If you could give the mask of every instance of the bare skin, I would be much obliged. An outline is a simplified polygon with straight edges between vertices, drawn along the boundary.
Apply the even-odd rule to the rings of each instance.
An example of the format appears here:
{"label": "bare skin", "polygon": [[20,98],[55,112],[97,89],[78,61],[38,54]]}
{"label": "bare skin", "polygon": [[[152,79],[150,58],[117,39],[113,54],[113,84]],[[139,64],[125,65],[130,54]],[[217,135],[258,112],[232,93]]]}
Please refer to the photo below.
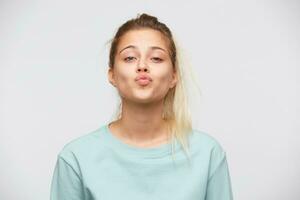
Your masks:
{"label": "bare skin", "polygon": [[[109,68],[108,73],[109,82],[117,89],[121,97],[122,103],[122,115],[121,119],[111,122],[109,126],[110,132],[126,143],[139,147],[154,147],[165,143],[169,141],[169,135],[165,121],[162,117],[163,105],[163,100],[169,89],[173,88],[177,82],[177,76],[176,72],[173,68],[171,60],[168,51],[168,45],[163,35],[158,31],[150,29],[142,29],[140,30],[133,30],[128,32],[122,37],[118,47],[115,59],[115,64],[113,69]],[[139,85],[135,79],[140,74],[145,74],[151,77],[152,81],[147,85]],[[135,47],[127,47],[132,44]],[[153,48],[153,46],[158,47],[160,48]]]}

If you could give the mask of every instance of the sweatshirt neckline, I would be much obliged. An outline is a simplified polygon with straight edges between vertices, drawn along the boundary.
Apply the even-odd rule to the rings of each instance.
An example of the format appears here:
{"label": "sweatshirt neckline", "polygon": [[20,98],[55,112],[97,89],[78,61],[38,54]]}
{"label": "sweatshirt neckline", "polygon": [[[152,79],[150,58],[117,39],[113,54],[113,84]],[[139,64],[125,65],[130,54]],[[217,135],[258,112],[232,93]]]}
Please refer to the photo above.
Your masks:
{"label": "sweatshirt neckline", "polygon": [[[166,143],[153,147],[139,147],[128,144],[123,141],[114,135],[112,133],[109,128],[110,123],[106,123],[103,127],[104,132],[104,136],[107,140],[108,144],[112,146],[115,150],[122,154],[126,154],[130,156],[138,156],[144,158],[158,158],[163,157],[167,155],[171,155],[172,151],[172,140],[171,140]],[[179,149],[179,145],[177,141],[177,139],[174,144],[174,153]]]}

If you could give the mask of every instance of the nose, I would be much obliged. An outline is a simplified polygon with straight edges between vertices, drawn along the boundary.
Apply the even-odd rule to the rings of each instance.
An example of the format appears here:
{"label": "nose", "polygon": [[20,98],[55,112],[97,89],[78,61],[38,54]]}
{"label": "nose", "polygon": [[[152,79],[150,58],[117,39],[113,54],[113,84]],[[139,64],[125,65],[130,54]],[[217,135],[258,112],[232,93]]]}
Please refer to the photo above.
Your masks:
{"label": "nose", "polygon": [[137,71],[138,72],[142,72],[140,71],[148,72],[149,70],[147,65],[145,64],[147,63],[141,62],[138,64]]}

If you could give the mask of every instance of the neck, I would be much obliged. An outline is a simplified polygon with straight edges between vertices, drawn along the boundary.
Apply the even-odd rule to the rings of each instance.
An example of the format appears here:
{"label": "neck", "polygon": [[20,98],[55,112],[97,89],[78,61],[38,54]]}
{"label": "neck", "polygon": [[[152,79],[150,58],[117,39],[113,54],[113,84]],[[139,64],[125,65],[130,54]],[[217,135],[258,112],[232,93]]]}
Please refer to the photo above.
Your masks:
{"label": "neck", "polygon": [[167,125],[166,121],[162,117],[163,105],[163,101],[161,101],[145,105],[146,104],[139,104],[128,102],[123,100],[122,105],[122,115],[120,119],[116,121],[116,126],[118,130],[118,134],[122,137],[128,140],[132,141],[136,143],[143,144],[151,142],[166,140],[168,136]]}

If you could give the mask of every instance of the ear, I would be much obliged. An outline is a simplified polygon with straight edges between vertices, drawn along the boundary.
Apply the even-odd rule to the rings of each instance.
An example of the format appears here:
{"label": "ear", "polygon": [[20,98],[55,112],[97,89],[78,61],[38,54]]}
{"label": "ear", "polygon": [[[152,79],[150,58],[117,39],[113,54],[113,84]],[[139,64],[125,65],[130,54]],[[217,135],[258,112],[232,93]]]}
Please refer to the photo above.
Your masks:
{"label": "ear", "polygon": [[114,73],[113,68],[109,67],[108,74],[108,79],[111,84],[115,87],[116,87],[116,85],[114,77]]}
{"label": "ear", "polygon": [[174,70],[172,75],[172,79],[170,88],[171,88],[175,87],[178,81],[178,76],[177,71]]}

